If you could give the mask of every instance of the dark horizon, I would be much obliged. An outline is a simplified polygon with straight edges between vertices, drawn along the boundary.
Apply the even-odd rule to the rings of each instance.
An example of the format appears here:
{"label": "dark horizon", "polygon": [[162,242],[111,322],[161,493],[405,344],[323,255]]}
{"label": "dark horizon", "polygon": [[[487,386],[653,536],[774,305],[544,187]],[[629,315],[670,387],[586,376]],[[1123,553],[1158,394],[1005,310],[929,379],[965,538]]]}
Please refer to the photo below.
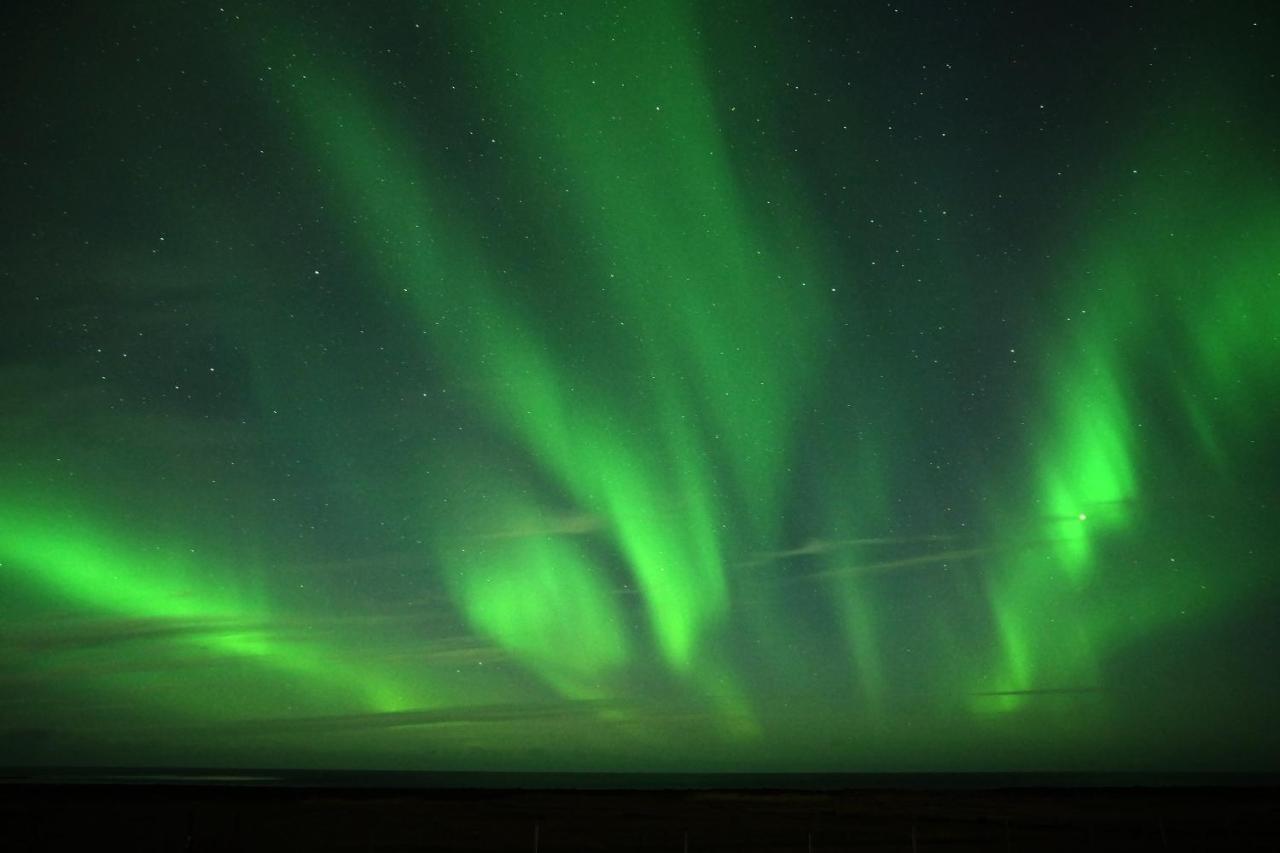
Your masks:
{"label": "dark horizon", "polygon": [[202,768],[45,768],[0,769],[0,785],[143,785],[193,787],[273,787],[287,789],[473,791],[477,793],[528,790],[557,791],[800,791],[823,792],[912,790],[965,791],[1020,789],[1074,790],[1119,788],[1280,789],[1280,772],[1203,771],[1139,772],[1128,771],[1078,772],[1042,772],[788,773],[434,771],[274,769]]}

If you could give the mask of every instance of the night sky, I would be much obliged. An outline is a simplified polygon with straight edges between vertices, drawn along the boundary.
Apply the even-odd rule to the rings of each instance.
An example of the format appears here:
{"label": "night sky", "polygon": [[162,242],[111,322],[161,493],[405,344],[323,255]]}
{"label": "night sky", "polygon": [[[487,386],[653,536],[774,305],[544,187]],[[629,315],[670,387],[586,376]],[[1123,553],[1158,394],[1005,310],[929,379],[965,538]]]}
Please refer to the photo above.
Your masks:
{"label": "night sky", "polygon": [[1280,30],[1268,3],[688,2],[227,3],[34,3],[5,17],[0,213],[0,764],[587,771],[1259,770],[1280,763],[1280,55]]}

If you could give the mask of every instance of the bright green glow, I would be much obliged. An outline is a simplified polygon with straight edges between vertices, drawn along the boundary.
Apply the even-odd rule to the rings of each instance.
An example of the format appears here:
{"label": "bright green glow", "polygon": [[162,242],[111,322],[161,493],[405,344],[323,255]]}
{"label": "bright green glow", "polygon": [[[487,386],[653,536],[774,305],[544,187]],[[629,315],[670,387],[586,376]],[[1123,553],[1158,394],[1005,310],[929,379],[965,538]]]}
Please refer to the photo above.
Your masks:
{"label": "bright green glow", "polygon": [[[371,234],[396,234],[401,250],[390,255],[378,252],[392,284],[422,282],[420,286],[400,288],[415,300],[425,321],[460,301],[477,305],[477,327],[432,329],[432,339],[459,360],[480,371],[491,396],[488,401],[504,418],[507,425],[581,501],[585,509],[609,517],[616,536],[646,594],[660,642],[671,661],[682,668],[690,665],[698,631],[723,610],[724,586],[704,495],[705,487],[677,414],[667,418],[668,433],[657,433],[663,444],[649,454],[618,434],[623,412],[602,412],[589,391],[591,377],[582,377],[583,390],[562,376],[530,328],[488,297],[488,274],[473,262],[453,256],[458,247],[469,244],[469,235],[434,220],[428,198],[412,189],[428,183],[407,162],[387,161],[385,151],[396,149],[377,136],[359,133],[376,124],[370,117],[351,121],[355,107],[332,92],[315,95],[320,106],[306,108],[305,117],[322,123],[314,132],[332,142],[322,149],[336,159],[336,173],[350,192],[350,201],[378,225]],[[391,186],[405,188],[388,199],[367,189],[386,183],[374,177],[397,175]],[[672,523],[676,494],[691,504]],[[452,271],[443,277],[438,272],[442,265]]]}
{"label": "bright green glow", "polygon": [[[1062,567],[1079,581],[1092,562],[1090,544],[1101,526],[1112,527],[1123,525],[1130,502],[1136,499],[1131,445],[1133,429],[1128,406],[1117,383],[1113,358],[1088,344],[1070,349],[1085,356],[1084,363],[1073,363],[1055,383],[1056,397],[1054,435],[1040,464],[1041,506],[1057,523],[1047,529]],[[1091,523],[1083,525],[1080,514],[1092,515]]]}
{"label": "bright green glow", "polygon": [[6,568],[11,585],[35,587],[39,592],[102,614],[178,624],[207,623],[211,630],[201,633],[198,640],[212,651],[325,688],[327,693],[366,711],[387,712],[437,703],[443,698],[380,668],[348,664],[341,651],[312,642],[299,642],[273,636],[273,609],[260,595],[236,591],[232,585],[239,575],[224,567],[211,571],[211,564],[182,552],[179,547],[131,546],[120,536],[92,528],[88,519],[55,512],[36,513],[13,500],[0,504],[0,561]]}
{"label": "bright green glow", "polygon": [[577,698],[600,698],[606,695],[600,679],[627,662],[628,645],[613,591],[605,587],[597,571],[574,544],[551,537],[531,536],[486,545],[475,555],[463,554],[458,559],[456,586],[472,623],[541,673],[567,695]]}
{"label": "bright green glow", "polygon": [[[1092,235],[1066,318],[1073,333],[1049,355],[1047,371],[1050,403],[1037,443],[1039,525],[1022,525],[1024,539],[1049,545],[1016,554],[998,568],[990,600],[1002,652],[991,681],[997,690],[1024,690],[1042,683],[1096,684],[1107,651],[1185,622],[1190,615],[1210,614],[1249,588],[1250,556],[1201,545],[1194,559],[1161,553],[1159,544],[1185,538],[1176,501],[1186,501],[1189,482],[1203,482],[1204,471],[1228,465],[1227,447],[1256,439],[1264,422],[1257,402],[1276,392],[1280,347],[1280,290],[1273,285],[1280,265],[1280,238],[1274,204],[1223,165],[1248,155],[1223,148],[1207,160],[1201,139],[1179,148],[1175,143],[1147,156],[1130,189],[1138,213]],[[975,697],[974,710],[1015,710],[1029,704],[1024,696]],[[1205,215],[1204,200],[1225,195],[1235,200],[1231,214]],[[1125,555],[1136,539],[1155,546],[1138,558]],[[1179,446],[1176,456],[1163,456],[1156,448]],[[1148,401],[1164,395],[1164,408],[1153,410]]]}
{"label": "bright green glow", "polygon": [[[1150,752],[1126,744],[1172,717],[1184,658],[1203,676],[1272,595],[1275,403],[1280,393],[1280,208],[1268,135],[1231,112],[1234,94],[1196,101],[1150,128],[1063,129],[1100,171],[1050,190],[1025,176],[1057,172],[1062,153],[1020,136],[1014,157],[971,122],[973,67],[889,69],[892,25],[867,20],[867,45],[829,42],[820,18],[768,5],[735,11],[679,0],[571,8],[536,2],[401,9],[376,26],[346,27],[338,10],[275,17],[229,9],[208,76],[174,67],[172,80],[209,79],[220,118],[192,117],[125,178],[100,178],[97,148],[64,159],[68,177],[18,260],[1,380],[0,571],[15,593],[1,608],[0,680],[36,697],[0,719],[11,730],[49,729],[130,756],[157,731],[172,757],[345,766],[884,770],[1142,766]],[[146,200],[133,217],[66,225],[84,196]],[[1245,705],[1219,698],[1246,738],[1258,736]],[[209,151],[192,151],[191,129],[218,128]],[[159,116],[173,105],[143,92],[137,99]],[[141,151],[134,126],[110,143]],[[13,159],[40,173],[42,150]]]}
{"label": "bright green glow", "polygon": [[[575,177],[575,190],[570,196],[582,238],[602,244],[594,274],[606,299],[616,302],[642,338],[637,369],[654,375],[660,387],[658,428],[680,442],[695,418],[708,418],[753,520],[770,532],[776,524],[779,476],[789,457],[790,416],[811,386],[816,337],[820,332],[822,274],[806,252],[777,246],[771,232],[786,222],[751,219],[739,197],[697,44],[691,41],[692,12],[685,4],[664,1],[634,6],[620,5],[602,21],[548,14],[528,4],[474,21],[502,74],[491,81],[494,87],[511,85],[507,68],[516,68],[516,95],[538,132],[523,141],[530,157],[545,158]],[[780,205],[780,218],[797,211],[795,203]],[[683,480],[706,480],[695,470]]]}
{"label": "bright green glow", "polygon": [[[798,283],[807,276],[817,291],[820,280],[794,252],[782,256],[740,210],[694,46],[683,41],[687,12],[674,3],[619,10],[604,32],[524,6],[476,24],[496,52],[494,67],[517,66],[518,93],[540,133],[524,141],[530,157],[544,158],[575,176],[577,220],[590,225],[569,238],[602,244],[594,271],[606,315],[614,302],[621,321],[607,358],[612,369],[602,376],[588,355],[586,372],[568,363],[512,389],[505,405],[510,422],[580,501],[609,518],[620,548],[643,589],[660,646],[671,665],[688,672],[694,665],[701,636],[721,625],[727,604],[721,541],[727,529],[768,538],[778,521],[778,472],[788,456],[790,413],[802,395],[817,322],[814,300]],[[556,403],[551,377],[589,388],[595,405]],[[642,387],[609,387],[621,364],[630,364],[619,373],[649,378]],[[732,482],[714,475],[708,460],[713,452],[725,460]],[[510,358],[513,375],[527,375],[528,352]],[[654,158],[655,147],[676,139],[675,157]],[[740,504],[716,499],[731,484]],[[636,398],[648,400],[636,419]],[[657,58],[664,71],[651,74]]]}
{"label": "bright green glow", "polygon": [[[329,85],[331,75],[286,59],[288,93],[347,203],[359,212],[389,288],[414,300],[430,339],[468,372],[480,371],[482,395],[510,430],[587,512],[599,515],[641,588],[662,655],[680,672],[694,671],[703,639],[721,628],[728,603],[722,541],[727,525],[749,537],[770,537],[780,515],[778,483],[790,446],[791,413],[805,392],[818,322],[820,277],[801,254],[779,251],[762,227],[742,214],[692,46],[668,35],[681,32],[682,13],[676,5],[658,4],[627,13],[628,48],[621,51],[604,34],[562,29],[527,6],[505,15],[495,34],[508,61],[527,66],[528,99],[548,136],[531,138],[532,156],[546,154],[576,175],[581,212],[591,223],[590,238],[606,245],[594,274],[600,283],[581,297],[625,318],[597,353],[587,329],[585,345],[562,333],[556,341],[497,294],[501,283],[483,262],[479,237],[455,217],[442,216],[436,180],[413,161],[409,146],[350,84]],[[598,93],[624,91],[629,102],[654,106],[637,126],[609,129],[616,99]],[[727,484],[712,471],[712,452],[727,462],[738,503],[719,499]],[[471,306],[475,324],[434,323],[459,304]],[[678,158],[660,162],[651,157],[654,144],[681,139]],[[468,613],[495,605],[462,588]],[[645,78],[656,52],[665,58],[662,78]],[[640,386],[613,381],[619,376],[644,378]],[[589,80],[573,70],[584,66],[599,70]],[[729,515],[745,508],[747,527]]]}

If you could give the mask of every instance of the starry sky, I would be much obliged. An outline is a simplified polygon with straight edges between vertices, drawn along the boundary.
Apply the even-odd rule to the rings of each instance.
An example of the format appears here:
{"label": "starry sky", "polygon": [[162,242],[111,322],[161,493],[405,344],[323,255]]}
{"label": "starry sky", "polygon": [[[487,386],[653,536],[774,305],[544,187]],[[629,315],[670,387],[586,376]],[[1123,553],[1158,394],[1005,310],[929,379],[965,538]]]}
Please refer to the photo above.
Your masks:
{"label": "starry sky", "polygon": [[1276,22],[1264,3],[622,2],[149,3],[34,3],[5,20],[0,240],[0,764],[572,771],[882,771],[1259,770],[1280,762],[1280,566],[1280,125]]}

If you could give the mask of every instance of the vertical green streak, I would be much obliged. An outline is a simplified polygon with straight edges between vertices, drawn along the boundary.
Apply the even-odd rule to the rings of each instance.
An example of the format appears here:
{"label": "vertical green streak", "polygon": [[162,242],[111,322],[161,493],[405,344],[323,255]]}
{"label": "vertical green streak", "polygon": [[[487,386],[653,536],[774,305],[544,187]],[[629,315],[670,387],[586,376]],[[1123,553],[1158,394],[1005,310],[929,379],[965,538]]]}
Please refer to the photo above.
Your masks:
{"label": "vertical green streak", "polygon": [[[624,412],[605,410],[589,392],[594,380],[556,362],[529,320],[519,318],[514,307],[497,299],[497,288],[468,229],[438,214],[429,189],[434,184],[384,122],[377,119],[366,101],[318,70],[293,63],[288,94],[349,207],[359,213],[370,252],[389,286],[411,299],[435,343],[486,392],[486,402],[535,457],[589,509],[603,514],[644,591],[661,647],[675,667],[687,669],[692,663],[698,634],[717,620],[725,605],[717,542],[709,533],[706,480],[678,414],[669,417],[666,431],[656,424],[646,435],[654,444],[638,444],[623,428]],[[463,584],[458,590],[465,598],[474,588]],[[477,602],[465,601],[463,607],[474,614]]]}
{"label": "vertical green streak", "polygon": [[[303,49],[279,51],[272,64],[288,69],[281,91],[348,209],[363,223],[361,230],[388,287],[409,297],[432,341],[460,373],[474,380],[496,420],[583,508],[606,519],[606,531],[642,590],[659,650],[676,671],[695,672],[702,640],[722,627],[729,603],[722,545],[728,535],[754,526],[762,536],[776,528],[794,407],[805,394],[818,319],[816,264],[802,253],[781,254],[737,199],[686,14],[677,4],[614,9],[570,19],[530,3],[473,24],[503,93],[513,79],[528,117],[529,154],[558,164],[571,182],[569,197],[578,210],[576,238],[592,248],[595,269],[564,285],[583,315],[620,316],[629,336],[610,345],[607,361],[530,318],[489,268],[473,228],[448,213],[447,189],[427,164],[431,155],[407,143],[352,77],[302,61]],[[463,608],[492,628],[505,617],[477,612],[498,604],[462,583]]]}
{"label": "vertical green streak", "polygon": [[1099,529],[1115,529],[1124,525],[1130,502],[1136,498],[1132,453],[1135,429],[1131,409],[1120,386],[1121,363],[1108,345],[1108,329],[1087,328],[1077,345],[1069,348],[1071,364],[1055,367],[1052,383],[1054,404],[1047,429],[1050,435],[1038,467],[1040,488],[1038,505],[1047,517],[1045,531],[1062,569],[1076,582],[1083,582],[1092,564],[1092,543]]}
{"label": "vertical green streak", "polygon": [[[868,546],[859,545],[829,550],[820,561],[823,568],[834,573],[827,581],[831,603],[845,643],[855,689],[854,700],[859,717],[883,726],[891,674],[887,671],[884,648],[896,628],[882,607],[873,578],[864,573],[849,572],[849,567],[874,561],[876,557]],[[863,434],[861,440],[851,443],[846,435],[833,436],[831,440],[841,450],[839,463],[825,470],[822,485],[822,527],[834,542],[882,535],[888,528],[888,493],[881,455],[887,445],[876,428],[874,437]]]}
{"label": "vertical green streak", "polygon": [[[660,415],[658,430],[681,432],[701,423],[703,451],[715,451],[759,536],[774,534],[791,441],[792,415],[813,381],[816,336],[821,327],[820,270],[814,257],[799,245],[775,242],[776,232],[799,233],[800,206],[783,192],[772,210],[750,213],[744,208],[704,71],[702,46],[692,39],[698,27],[688,7],[676,1],[641,4],[605,4],[593,15],[565,15],[538,4],[526,4],[469,21],[477,42],[485,48],[492,90],[517,99],[529,160],[547,160],[571,179],[566,198],[574,210],[575,239],[592,248],[595,269],[583,273],[607,283],[601,294],[642,329],[637,372],[653,373],[680,403]],[[760,163],[761,172],[769,174],[777,165]]]}
{"label": "vertical green streak", "polygon": [[[1092,205],[1093,221],[1059,309],[1071,332],[1044,350],[1046,413],[1033,437],[1034,505],[1040,517],[1009,511],[997,525],[1024,546],[996,564],[989,592],[1002,657],[987,688],[1022,690],[1095,681],[1106,655],[1121,646],[1211,612],[1246,592],[1258,567],[1256,559],[1219,541],[1220,532],[1194,535],[1195,525],[1233,510],[1209,505],[1223,493],[1234,503],[1233,485],[1248,486],[1257,444],[1280,384],[1280,220],[1274,181],[1258,183],[1261,153],[1226,133],[1214,110],[1199,103],[1180,123],[1188,132],[1158,135],[1145,152],[1122,159],[1132,167],[1107,194],[1114,201]],[[1024,697],[975,700],[975,708],[1022,707]]]}

